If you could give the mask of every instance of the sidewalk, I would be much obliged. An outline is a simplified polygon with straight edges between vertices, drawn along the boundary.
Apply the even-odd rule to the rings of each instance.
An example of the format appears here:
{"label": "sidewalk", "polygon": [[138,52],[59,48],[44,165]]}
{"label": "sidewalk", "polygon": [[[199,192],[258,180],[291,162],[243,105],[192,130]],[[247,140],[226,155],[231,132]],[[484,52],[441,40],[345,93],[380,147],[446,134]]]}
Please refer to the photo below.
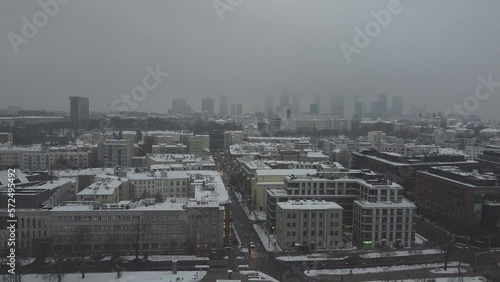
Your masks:
{"label": "sidewalk", "polygon": [[253,211],[250,213],[246,204],[245,203],[245,199],[243,199],[241,193],[234,191],[235,194],[238,201],[246,215],[251,221],[262,221],[266,220],[266,216],[264,212],[260,212],[256,213],[257,212]]}
{"label": "sidewalk", "polygon": [[[200,282],[213,282],[218,280],[218,279],[222,280],[226,279],[227,280],[229,279],[229,275],[227,272],[223,271],[209,271],[207,274]],[[240,280],[244,282],[248,281],[248,280],[247,276],[241,274],[233,271],[231,278],[231,279],[236,280]]]}
{"label": "sidewalk", "polygon": [[[397,281],[413,279],[424,279],[447,278],[470,277],[478,277],[478,275],[473,273],[473,267],[461,267],[461,269],[465,269],[466,273],[457,274],[445,273],[434,273],[430,272],[433,268],[420,269],[414,270],[409,270],[399,271],[380,273],[373,273],[353,275],[337,275],[319,276],[320,281],[340,281],[349,282],[372,281]],[[464,279],[464,281],[481,281],[478,279],[474,280],[470,279]]]}
{"label": "sidewalk", "polygon": [[254,228],[262,244],[266,250],[266,251],[271,252],[282,252],[282,250],[279,246],[276,241],[276,239],[273,234],[271,234],[265,230],[265,228],[259,224],[253,224],[253,228]]}

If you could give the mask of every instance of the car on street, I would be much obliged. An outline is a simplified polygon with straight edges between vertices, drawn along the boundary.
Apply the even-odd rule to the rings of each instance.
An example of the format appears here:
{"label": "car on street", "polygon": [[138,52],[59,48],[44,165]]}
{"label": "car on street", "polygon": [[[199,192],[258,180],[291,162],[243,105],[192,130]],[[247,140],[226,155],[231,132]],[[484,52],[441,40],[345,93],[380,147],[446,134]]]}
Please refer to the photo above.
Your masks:
{"label": "car on street", "polygon": [[249,243],[249,247],[251,248],[255,248],[256,246],[254,242],[253,241]]}

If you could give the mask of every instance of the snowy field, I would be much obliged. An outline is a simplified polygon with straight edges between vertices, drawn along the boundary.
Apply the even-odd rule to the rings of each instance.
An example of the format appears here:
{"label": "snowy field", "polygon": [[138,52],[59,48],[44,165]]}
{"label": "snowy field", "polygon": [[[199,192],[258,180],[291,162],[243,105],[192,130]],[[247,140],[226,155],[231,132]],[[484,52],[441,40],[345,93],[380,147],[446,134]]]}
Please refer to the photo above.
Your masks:
{"label": "snowy field", "polygon": [[[410,270],[432,268],[439,268],[443,266],[443,263],[435,264],[406,265],[386,267],[359,268],[345,269],[338,269],[334,270],[330,269],[305,271],[305,274],[309,276],[328,275],[346,275],[350,274],[351,269],[352,270],[352,274],[356,275],[356,274],[379,273]],[[449,262],[448,265],[450,267],[454,267],[458,266],[459,262]],[[468,264],[462,263],[461,266],[468,266]]]}
{"label": "snowy field", "polygon": [[[399,251],[395,251],[390,254],[389,257],[400,257],[418,255],[423,255],[438,254],[442,253],[442,250],[436,249],[427,249],[425,250],[420,250],[418,253],[410,254],[410,252],[405,250]],[[372,253],[369,253],[360,255],[360,257],[365,258],[374,258],[387,257],[387,252],[376,252]]]}
{"label": "snowy field", "polygon": [[275,240],[273,236],[268,233],[267,232],[268,236],[262,227],[258,224],[254,224],[253,226],[263,245],[268,252],[281,252],[282,250],[278,245]]}
{"label": "snowy field", "polygon": [[[83,282],[81,281],[90,282],[135,282],[139,281],[144,282],[163,282],[186,281],[200,281],[206,274],[206,272],[200,271],[181,271],[174,275],[170,272],[123,272],[123,277],[117,280],[115,273],[87,273],[85,279],[81,279],[81,274],[69,274],[64,276],[63,282]],[[39,276],[32,274],[23,276],[23,281],[38,282],[47,282]]]}

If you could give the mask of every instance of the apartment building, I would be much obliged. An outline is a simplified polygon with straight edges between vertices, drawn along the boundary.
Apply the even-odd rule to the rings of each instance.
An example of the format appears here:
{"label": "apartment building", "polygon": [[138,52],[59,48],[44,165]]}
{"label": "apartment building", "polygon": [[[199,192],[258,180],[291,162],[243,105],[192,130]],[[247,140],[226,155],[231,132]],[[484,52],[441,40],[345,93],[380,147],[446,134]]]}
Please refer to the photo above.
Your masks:
{"label": "apartment building", "polygon": [[262,170],[255,170],[255,178],[252,179],[252,199],[255,205],[255,210],[260,211],[265,211],[266,203],[266,198],[267,190],[272,189],[283,189],[284,185],[284,180],[286,176],[293,175],[308,175],[306,174],[314,175],[317,171],[314,169],[266,169]]}
{"label": "apartment building", "polygon": [[[74,202],[65,202],[55,208],[39,209],[19,209],[15,211],[19,218],[24,218],[25,225],[21,224],[18,232],[22,234],[23,247],[17,250],[34,255],[38,249],[33,247],[42,242],[46,246],[51,238],[55,244],[49,247],[76,255],[82,251],[81,244],[87,255],[98,253],[106,255],[119,254],[134,254],[136,247],[141,254],[164,254],[176,251],[216,252],[232,245],[230,200],[223,183],[217,172],[207,172],[193,172],[192,183],[193,196],[189,198],[166,198],[161,204],[153,199],[144,199],[137,201],[121,201],[117,203],[105,203],[92,201]],[[0,237],[6,240],[7,216],[6,210],[0,210],[4,216],[0,218]],[[5,241],[1,241],[1,251],[6,249]],[[210,180],[212,185],[205,185]],[[41,242],[34,243],[40,238]]]}
{"label": "apartment building", "polygon": [[302,245],[310,250],[326,250],[339,248],[343,246],[342,233],[342,207],[335,203],[318,200],[292,200],[294,201],[281,202],[277,204],[276,215],[276,233],[277,242],[283,250],[292,249]]}
{"label": "apartment building", "polygon": [[89,167],[89,151],[80,151],[76,146],[72,147],[48,147],[40,145],[32,145],[30,146],[0,146],[0,169],[5,169],[15,167],[20,168],[26,171],[38,171],[65,168],[85,168]]}
{"label": "apartment building", "polygon": [[133,143],[129,140],[119,139],[111,139],[103,142],[98,145],[98,159],[100,164],[105,167],[132,167]]}
{"label": "apartment building", "polygon": [[[353,205],[354,201],[359,199],[360,190],[362,186],[370,186],[374,179],[380,179],[381,176],[368,170],[349,170],[341,168],[337,170],[325,171],[307,175],[292,174],[284,177],[284,189],[268,189],[266,196],[266,215],[268,223],[271,228],[276,225],[276,207],[278,202],[284,202],[292,200],[305,199],[309,200],[320,199],[330,202],[334,202],[340,205],[343,209],[343,221],[344,227],[348,232],[351,229],[353,220]],[[382,180],[387,184],[386,180]]]}
{"label": "apartment building", "polygon": [[387,246],[396,247],[412,247],[415,239],[416,223],[415,217],[416,213],[416,207],[413,203],[406,200],[394,201],[374,201],[360,200],[354,202],[353,241],[359,246],[371,248]]}
{"label": "apartment building", "polygon": [[457,167],[450,166],[446,167],[434,167],[430,168],[425,171],[418,171],[416,175],[416,203],[418,207],[425,215],[441,222],[446,226],[464,231],[468,228],[480,225],[483,214],[483,204],[488,201],[500,201],[500,187],[498,178],[489,174],[482,174],[475,171],[470,172],[462,170]]}
{"label": "apartment building", "polygon": [[89,186],[82,190],[77,194],[77,201],[93,201],[105,203],[117,203],[121,201],[120,196],[120,190],[123,183],[120,180],[108,178],[105,178],[100,181],[93,183]]}
{"label": "apartment building", "polygon": [[153,145],[152,148],[152,153],[155,154],[184,154],[188,153],[188,146],[181,143],[176,143],[178,144],[163,144]]}

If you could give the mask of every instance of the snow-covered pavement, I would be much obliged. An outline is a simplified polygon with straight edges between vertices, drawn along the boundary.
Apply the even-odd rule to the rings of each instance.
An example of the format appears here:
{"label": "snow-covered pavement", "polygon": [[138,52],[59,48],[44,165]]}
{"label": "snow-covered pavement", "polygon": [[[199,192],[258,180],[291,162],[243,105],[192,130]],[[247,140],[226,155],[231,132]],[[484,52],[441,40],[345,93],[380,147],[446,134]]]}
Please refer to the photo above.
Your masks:
{"label": "snow-covered pavement", "polygon": [[261,278],[261,279],[265,279],[266,281],[279,282],[281,282],[268,275],[264,273],[256,271],[240,271],[240,275],[241,274],[249,276],[257,276]]}
{"label": "snow-covered pavement", "polygon": [[[199,257],[191,255],[150,255],[152,256],[148,256],[148,260],[151,261],[170,261],[174,260],[183,261],[197,261],[201,260],[205,261],[210,259],[207,257]],[[122,259],[130,260],[134,260],[136,256],[121,256]],[[143,256],[139,256],[139,260],[143,258]]]}
{"label": "snow-covered pavement", "polygon": [[[421,255],[438,254],[442,253],[442,250],[436,249],[426,249],[424,250],[420,250],[416,253],[411,253],[407,250],[397,251],[392,252],[389,256],[392,257],[400,257],[417,255]],[[360,257],[365,258],[374,258],[387,257],[387,252],[374,252],[372,253],[368,253],[360,255]]]}
{"label": "snow-covered pavement", "polygon": [[346,258],[338,258],[324,257],[312,256],[301,255],[297,256],[282,256],[276,257],[277,260],[284,261],[314,261],[333,260],[343,260]]}
{"label": "snow-covered pavement", "polygon": [[[461,278],[455,277],[448,277],[432,278],[432,281],[439,282],[461,281],[474,282],[486,282],[487,280],[486,278],[477,276],[475,277],[459,277]],[[411,279],[407,280],[398,280],[398,282],[400,281],[403,282],[411,282],[422,281],[422,279]],[[373,282],[384,282],[382,281],[370,281]],[[459,279],[460,280],[455,280],[455,279]]]}
{"label": "snow-covered pavement", "polygon": [[263,245],[268,252],[281,252],[282,250],[276,242],[274,235],[270,234],[264,230],[262,226],[258,224],[254,224],[253,226]]}
{"label": "snow-covered pavement", "polygon": [[[86,273],[86,278],[82,281],[81,274],[68,274],[63,277],[63,282],[82,282],[80,281],[91,282],[130,282],[143,281],[154,282],[183,281],[185,282],[200,281],[207,273],[203,271],[180,271],[176,274],[172,274],[172,272],[166,272],[159,271],[155,272],[123,272],[121,278],[116,278],[116,273]],[[23,276],[23,281],[38,282],[45,282],[42,277],[35,274],[32,274]]]}
{"label": "snow-covered pavement", "polygon": [[250,213],[250,212],[247,205],[246,204],[240,193],[236,191],[234,191],[235,194],[238,199],[238,201],[240,204],[243,210],[248,218],[253,221],[262,220],[266,220],[266,217],[265,212],[256,212],[254,211]]}
{"label": "snow-covered pavement", "polygon": [[[309,276],[328,275],[346,275],[350,274],[351,270],[353,275],[359,274],[376,273],[380,273],[398,271],[410,270],[421,269],[442,267],[444,263],[434,263],[432,264],[405,265],[386,267],[377,267],[365,268],[339,269],[331,270],[333,269],[314,270],[306,271],[305,274]],[[459,262],[449,262],[448,265],[450,267],[454,267],[458,266]],[[462,263],[461,266],[468,266],[468,264]]]}

